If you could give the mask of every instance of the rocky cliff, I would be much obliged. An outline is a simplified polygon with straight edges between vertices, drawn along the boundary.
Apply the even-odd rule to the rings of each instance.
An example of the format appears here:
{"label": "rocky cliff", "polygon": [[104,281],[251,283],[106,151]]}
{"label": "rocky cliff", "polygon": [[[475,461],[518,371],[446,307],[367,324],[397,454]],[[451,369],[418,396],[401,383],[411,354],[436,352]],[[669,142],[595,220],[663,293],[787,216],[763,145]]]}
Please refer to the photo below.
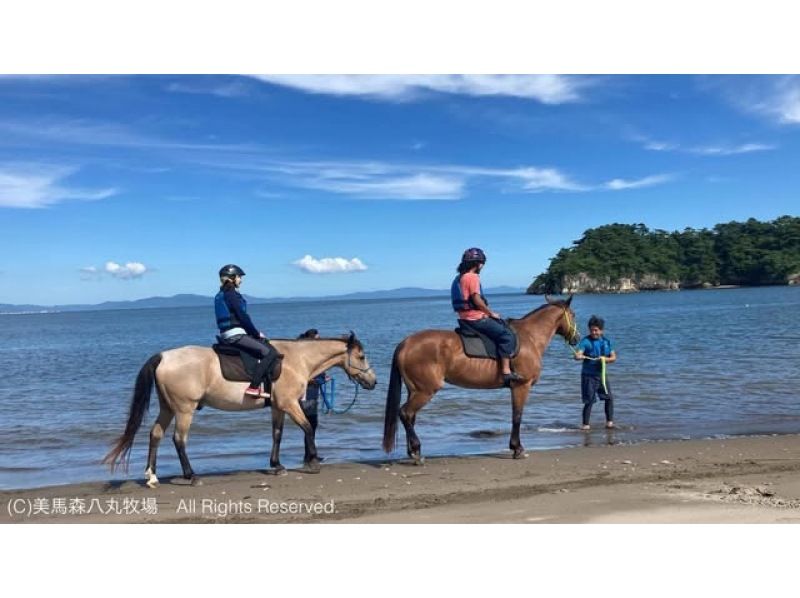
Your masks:
{"label": "rocky cliff", "polygon": [[[559,285],[561,294],[576,293],[625,293],[654,290],[677,290],[681,289],[679,281],[666,279],[653,274],[645,274],[638,277],[628,278],[594,277],[584,272],[573,275],[563,275]],[[529,294],[541,294],[545,292],[544,283],[536,282],[526,289]]]}

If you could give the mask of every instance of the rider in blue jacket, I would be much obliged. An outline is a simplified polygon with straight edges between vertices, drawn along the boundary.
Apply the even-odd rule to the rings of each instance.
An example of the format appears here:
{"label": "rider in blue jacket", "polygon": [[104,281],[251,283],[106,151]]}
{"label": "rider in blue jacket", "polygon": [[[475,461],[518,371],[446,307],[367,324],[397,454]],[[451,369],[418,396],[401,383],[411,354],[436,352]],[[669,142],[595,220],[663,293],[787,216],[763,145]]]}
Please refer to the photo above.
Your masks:
{"label": "rider in blue jacket", "polygon": [[266,336],[256,328],[247,312],[247,301],[238,291],[245,273],[242,269],[232,263],[221,268],[219,272],[221,287],[215,298],[215,309],[217,325],[220,332],[219,337],[223,343],[235,346],[244,350],[260,360],[254,372],[250,387],[245,390],[246,395],[256,398],[261,396],[260,386],[265,376],[269,361],[265,359],[270,352],[265,342]]}

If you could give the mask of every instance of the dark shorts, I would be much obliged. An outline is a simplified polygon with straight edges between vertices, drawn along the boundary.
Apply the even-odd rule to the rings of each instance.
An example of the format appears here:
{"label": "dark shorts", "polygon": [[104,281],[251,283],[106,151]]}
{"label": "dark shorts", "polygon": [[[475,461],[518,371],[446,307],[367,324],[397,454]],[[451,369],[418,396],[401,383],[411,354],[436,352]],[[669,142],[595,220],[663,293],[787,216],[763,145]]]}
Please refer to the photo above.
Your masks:
{"label": "dark shorts", "polygon": [[614,400],[610,383],[607,376],[605,393],[600,375],[595,376],[591,375],[581,374],[581,393],[583,403],[590,404],[596,402],[597,398],[601,400]]}
{"label": "dark shorts", "polygon": [[461,326],[467,328],[471,328],[483,334],[493,340],[497,346],[498,354],[502,357],[511,357],[515,349],[515,340],[512,332],[505,323],[489,317],[476,321],[459,319],[458,321]]}

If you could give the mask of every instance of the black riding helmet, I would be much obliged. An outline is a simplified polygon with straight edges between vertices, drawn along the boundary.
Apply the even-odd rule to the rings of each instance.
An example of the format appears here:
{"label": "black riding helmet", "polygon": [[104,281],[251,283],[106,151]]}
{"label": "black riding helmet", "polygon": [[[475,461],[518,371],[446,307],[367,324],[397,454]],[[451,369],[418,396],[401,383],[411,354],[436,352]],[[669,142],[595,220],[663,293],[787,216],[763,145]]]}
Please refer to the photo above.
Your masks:
{"label": "black riding helmet", "polygon": [[245,272],[241,268],[234,264],[229,264],[222,267],[219,271],[219,278],[225,278],[239,276],[245,276]]}
{"label": "black riding helmet", "polygon": [[486,258],[485,254],[482,249],[476,247],[472,247],[464,251],[462,258],[462,262],[477,262],[484,263],[486,262]]}

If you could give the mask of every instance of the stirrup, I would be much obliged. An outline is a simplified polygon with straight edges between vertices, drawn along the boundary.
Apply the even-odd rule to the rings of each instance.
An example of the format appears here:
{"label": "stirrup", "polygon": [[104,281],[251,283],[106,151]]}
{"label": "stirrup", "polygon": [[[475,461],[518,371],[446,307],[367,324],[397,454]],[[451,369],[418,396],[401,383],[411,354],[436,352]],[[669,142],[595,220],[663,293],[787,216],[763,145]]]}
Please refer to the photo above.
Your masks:
{"label": "stirrup", "polygon": [[503,374],[503,386],[509,388],[516,382],[520,382],[526,379],[515,372],[512,372],[508,374]]}

